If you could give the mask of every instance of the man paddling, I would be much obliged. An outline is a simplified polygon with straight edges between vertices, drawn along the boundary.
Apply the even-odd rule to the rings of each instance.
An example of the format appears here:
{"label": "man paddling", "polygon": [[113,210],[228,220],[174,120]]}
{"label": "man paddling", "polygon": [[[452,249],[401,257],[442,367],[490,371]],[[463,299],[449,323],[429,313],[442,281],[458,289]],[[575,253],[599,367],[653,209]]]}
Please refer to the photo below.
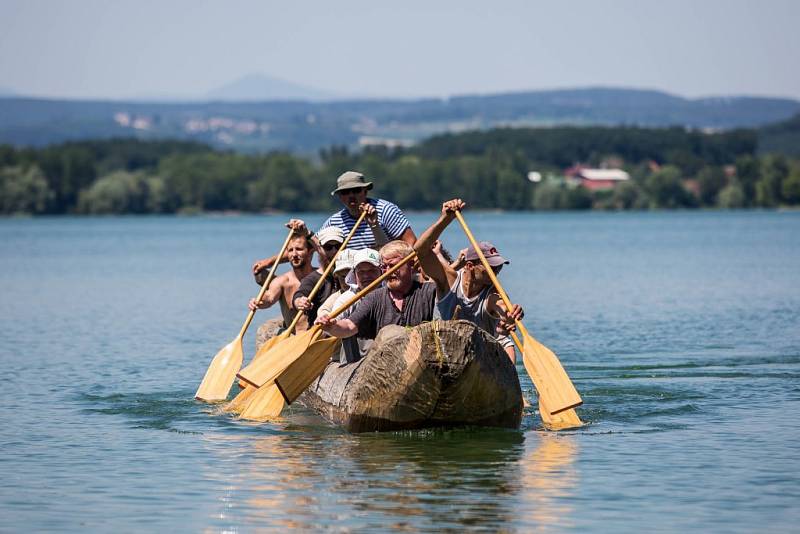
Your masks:
{"label": "man paddling", "polygon": [[407,219],[398,206],[386,200],[367,198],[367,192],[373,188],[373,182],[367,182],[363,174],[353,171],[347,171],[338,177],[336,189],[330,194],[339,198],[344,208],[327,219],[321,226],[321,230],[330,227],[336,227],[342,230],[345,235],[351,231],[362,210],[366,211],[366,224],[358,228],[348,246],[353,249],[373,248],[377,249],[389,241],[399,239],[413,246],[416,237]]}
{"label": "man paddling", "polygon": [[[460,198],[444,202],[439,219],[421,235],[414,248],[423,269],[436,286],[437,310],[443,319],[455,318],[468,320],[490,333],[496,335],[512,361],[516,360],[513,342],[507,335],[507,329],[513,329],[514,321],[522,318],[523,312],[519,305],[515,306],[511,313],[507,313],[504,304],[494,288],[491,280],[480,260],[476,251],[471,247],[465,251],[463,267],[457,271],[439,259],[432,249],[444,229],[455,219],[455,211],[464,210],[465,204]],[[503,266],[509,263],[490,242],[480,242],[480,248],[495,274],[499,273]]]}
{"label": "man paddling", "polygon": [[[293,302],[293,298],[303,279],[314,270],[311,260],[313,255],[313,249],[309,239],[305,235],[301,234],[291,238],[286,251],[285,256],[293,269],[273,279],[260,302],[256,302],[255,298],[249,300],[248,306],[251,310],[268,308],[279,302],[285,329],[291,323],[296,312]],[[291,220],[288,226],[298,232]],[[271,260],[268,266],[277,259],[273,257],[267,260]],[[253,268],[258,278],[258,272],[256,268],[257,263]],[[298,325],[299,330],[305,330]]]}
{"label": "man paddling", "polygon": [[[318,317],[316,323],[321,325],[324,331],[335,337],[346,338],[356,335],[363,339],[374,339],[382,328],[388,325],[414,326],[433,319],[436,287],[432,284],[422,284],[417,279],[415,269],[407,262],[386,279],[385,285],[367,295],[349,317],[337,320],[325,315]],[[395,240],[382,247],[380,252],[383,270],[390,269],[414,251],[405,241]]]}

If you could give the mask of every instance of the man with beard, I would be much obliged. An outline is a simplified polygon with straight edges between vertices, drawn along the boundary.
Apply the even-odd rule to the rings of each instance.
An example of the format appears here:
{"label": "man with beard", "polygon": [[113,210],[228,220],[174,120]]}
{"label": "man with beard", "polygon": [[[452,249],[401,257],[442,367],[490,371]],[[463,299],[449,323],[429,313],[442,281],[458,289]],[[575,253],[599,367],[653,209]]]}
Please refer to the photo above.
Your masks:
{"label": "man with beard", "polygon": [[[255,298],[251,299],[248,305],[251,310],[268,308],[279,301],[285,329],[292,321],[297,310],[293,305],[293,298],[303,279],[314,270],[311,260],[313,255],[313,249],[309,239],[303,234],[296,234],[290,240],[286,250],[285,257],[290,263],[292,270],[274,278],[265,292],[260,302],[256,302]],[[271,266],[276,257],[263,261],[268,262],[267,267]],[[254,268],[257,277],[261,269],[255,269],[262,262],[257,262]],[[297,324],[297,330],[304,330],[308,326]],[[297,230],[290,222],[287,226]]]}
{"label": "man with beard", "polygon": [[413,246],[416,238],[408,220],[398,206],[387,200],[368,198],[367,193],[373,186],[372,182],[367,182],[363,174],[353,171],[347,171],[337,178],[337,187],[330,195],[338,197],[344,208],[327,219],[323,224],[320,231],[329,227],[337,227],[346,235],[351,231],[361,212],[366,211],[365,223],[359,227],[347,247],[357,250],[368,248],[378,249],[389,241],[399,239]]}
{"label": "man with beard", "polygon": [[[324,315],[318,318],[316,323],[321,325],[324,331],[335,337],[346,338],[356,335],[363,339],[375,339],[381,329],[387,325],[414,326],[433,319],[436,288],[434,284],[423,284],[418,281],[414,267],[407,262],[386,279],[385,285],[375,290],[364,298],[348,318],[336,320]],[[395,240],[382,247],[380,253],[383,269],[389,270],[414,251],[412,247],[403,241]]]}

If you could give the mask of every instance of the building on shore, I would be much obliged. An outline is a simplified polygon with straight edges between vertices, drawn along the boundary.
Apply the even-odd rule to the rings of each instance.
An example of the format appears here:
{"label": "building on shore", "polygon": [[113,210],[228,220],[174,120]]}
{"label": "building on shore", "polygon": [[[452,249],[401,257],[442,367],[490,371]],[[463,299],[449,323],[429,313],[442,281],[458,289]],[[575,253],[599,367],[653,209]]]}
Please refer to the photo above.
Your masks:
{"label": "building on shore", "polygon": [[584,167],[580,165],[575,165],[565,171],[565,176],[567,181],[575,185],[581,185],[590,190],[603,190],[612,189],[621,183],[630,179],[629,174],[623,170],[618,168],[604,169],[600,169]]}

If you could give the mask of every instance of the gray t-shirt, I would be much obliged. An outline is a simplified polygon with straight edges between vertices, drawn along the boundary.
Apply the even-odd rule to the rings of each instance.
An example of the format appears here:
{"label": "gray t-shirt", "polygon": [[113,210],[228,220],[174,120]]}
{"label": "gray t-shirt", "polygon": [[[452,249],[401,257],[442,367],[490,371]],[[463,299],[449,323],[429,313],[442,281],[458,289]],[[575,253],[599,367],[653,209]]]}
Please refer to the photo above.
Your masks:
{"label": "gray t-shirt", "polygon": [[387,287],[380,287],[365,297],[361,303],[351,314],[349,319],[358,326],[358,338],[369,339],[374,339],[380,329],[387,325],[392,324],[403,326],[414,326],[433,319],[435,306],[436,288],[434,283],[421,283],[414,281],[411,291],[405,297],[402,310],[398,310],[391,298]]}
{"label": "gray t-shirt", "polygon": [[[496,328],[499,320],[490,314],[487,308],[489,297],[494,291],[493,285],[489,285],[473,298],[469,298],[463,291],[462,284],[464,270],[462,269],[458,273],[454,283],[449,292],[436,302],[437,310],[442,319],[457,319],[468,320],[497,338],[503,347],[513,346],[513,341],[509,336],[497,335]],[[453,316],[458,309],[458,317]]]}

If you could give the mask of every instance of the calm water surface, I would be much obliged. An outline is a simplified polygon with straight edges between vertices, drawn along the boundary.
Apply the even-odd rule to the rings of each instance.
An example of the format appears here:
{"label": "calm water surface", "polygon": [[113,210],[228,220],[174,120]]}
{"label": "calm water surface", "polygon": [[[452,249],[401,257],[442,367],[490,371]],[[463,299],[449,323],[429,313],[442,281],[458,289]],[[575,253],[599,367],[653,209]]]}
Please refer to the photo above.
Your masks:
{"label": "calm water surface", "polygon": [[[0,219],[0,526],[1,531],[250,531],[262,529],[408,530],[605,531],[794,531],[800,517],[800,213],[536,214],[467,214],[476,236],[493,241],[513,262],[500,276],[512,297],[525,305],[528,329],[558,354],[586,401],[578,413],[590,424],[577,431],[544,433],[532,408],[519,431],[469,429],[350,435],[296,406],[279,423],[255,424],[237,420],[191,398],[212,356],[235,336],[246,314],[245,302],[258,291],[248,272],[253,260],[272,254],[283,241],[282,217]],[[455,224],[444,236],[453,252],[467,244]],[[433,213],[411,216],[418,233],[435,218]],[[255,327],[245,337],[246,359],[253,354]],[[523,390],[533,397],[532,384],[519,364]],[[305,220],[318,226],[324,215],[310,213]],[[258,314],[257,321],[274,316],[269,310]]]}

